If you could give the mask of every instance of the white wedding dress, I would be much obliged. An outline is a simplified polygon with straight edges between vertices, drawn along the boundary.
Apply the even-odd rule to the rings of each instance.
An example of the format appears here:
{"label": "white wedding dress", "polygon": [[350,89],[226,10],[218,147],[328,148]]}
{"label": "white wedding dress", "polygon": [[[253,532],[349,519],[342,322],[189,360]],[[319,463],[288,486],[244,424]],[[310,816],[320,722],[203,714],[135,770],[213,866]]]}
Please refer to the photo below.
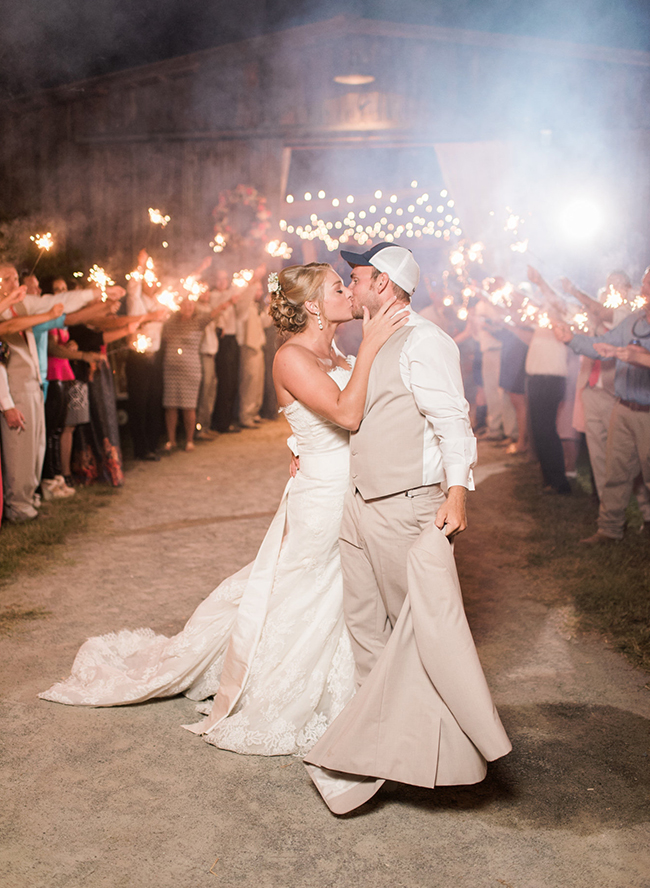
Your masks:
{"label": "white wedding dress", "polygon": [[[76,655],[71,676],[38,696],[44,699],[72,705],[110,706],[128,704],[183,693],[197,702],[215,696],[214,703],[198,708],[210,716],[199,725],[185,726],[215,746],[240,753],[270,755],[307,753],[354,694],[353,659],[342,610],[342,582],[338,546],[344,494],[349,482],[349,433],[318,416],[296,400],[283,410],[296,439],[301,471],[289,481],[276,514],[254,562],[221,583],[198,607],[180,634],[170,638],[154,634],[151,629],[128,630],[87,640]],[[343,388],[352,371],[337,366],[329,375]]]}

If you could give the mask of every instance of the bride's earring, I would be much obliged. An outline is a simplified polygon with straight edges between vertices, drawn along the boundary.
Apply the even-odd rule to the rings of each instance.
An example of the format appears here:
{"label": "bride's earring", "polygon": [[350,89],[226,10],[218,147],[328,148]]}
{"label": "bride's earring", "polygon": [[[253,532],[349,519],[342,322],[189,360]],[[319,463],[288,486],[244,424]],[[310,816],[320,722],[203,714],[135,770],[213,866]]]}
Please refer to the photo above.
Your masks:
{"label": "bride's earring", "polygon": [[319,310],[318,309],[316,313],[317,317],[318,325],[320,330],[323,330],[323,323],[322,325],[321,315]]}

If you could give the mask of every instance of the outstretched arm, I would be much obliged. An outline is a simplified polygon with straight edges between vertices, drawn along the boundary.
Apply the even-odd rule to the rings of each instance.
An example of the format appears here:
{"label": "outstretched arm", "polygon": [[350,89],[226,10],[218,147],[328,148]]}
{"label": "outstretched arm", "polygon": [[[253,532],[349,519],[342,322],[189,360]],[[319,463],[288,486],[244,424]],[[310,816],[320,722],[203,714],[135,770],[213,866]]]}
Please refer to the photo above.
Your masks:
{"label": "outstretched arm", "polygon": [[24,331],[40,324],[46,323],[56,318],[60,317],[63,312],[63,304],[56,304],[48,311],[43,313],[30,315],[22,315],[6,320],[0,322],[0,334],[7,334]]}
{"label": "outstretched arm", "polygon": [[580,301],[587,310],[600,322],[611,323],[614,317],[614,313],[612,308],[607,308],[582,291],[566,277],[560,278],[563,289],[569,294]]}

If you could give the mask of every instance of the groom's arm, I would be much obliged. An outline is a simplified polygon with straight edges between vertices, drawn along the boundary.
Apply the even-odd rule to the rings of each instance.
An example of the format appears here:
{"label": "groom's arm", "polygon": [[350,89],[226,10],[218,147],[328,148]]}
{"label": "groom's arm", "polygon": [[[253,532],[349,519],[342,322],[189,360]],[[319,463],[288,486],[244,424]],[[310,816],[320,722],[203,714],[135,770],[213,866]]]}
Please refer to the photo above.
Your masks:
{"label": "groom's arm", "polygon": [[436,523],[448,536],[466,529],[466,490],[474,488],[472,471],[477,459],[476,441],[469,418],[469,406],[464,396],[458,348],[453,341],[441,331],[427,326],[416,329],[407,342],[401,358],[401,368],[404,381],[412,392],[418,408],[430,424],[433,434],[430,448],[439,452],[435,455],[444,472],[444,479],[448,487],[448,498],[437,514]]}

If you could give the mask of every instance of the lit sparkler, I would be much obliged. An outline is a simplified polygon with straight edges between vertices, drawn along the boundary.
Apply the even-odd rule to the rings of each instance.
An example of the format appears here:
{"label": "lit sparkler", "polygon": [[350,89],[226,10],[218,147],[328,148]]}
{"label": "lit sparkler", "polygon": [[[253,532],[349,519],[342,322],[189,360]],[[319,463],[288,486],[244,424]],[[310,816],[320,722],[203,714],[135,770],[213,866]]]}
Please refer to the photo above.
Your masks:
{"label": "lit sparkler", "polygon": [[234,274],[232,280],[232,285],[242,288],[246,288],[252,279],[254,273],[252,269],[243,269]]}
{"label": "lit sparkler", "polygon": [[514,288],[511,283],[506,282],[503,287],[494,290],[488,293],[488,298],[495,306],[510,307],[512,304],[511,296]]}
{"label": "lit sparkler", "polygon": [[197,301],[202,293],[206,292],[208,290],[208,286],[203,282],[199,281],[196,275],[190,275],[185,279],[181,279],[180,283],[187,292],[190,301]]}
{"label": "lit sparkler", "polygon": [[48,252],[54,245],[53,237],[50,231],[44,234],[37,234],[30,236],[30,239],[40,251],[30,273],[30,275],[34,273],[36,267],[44,252]]}
{"label": "lit sparkler", "polygon": [[180,307],[179,303],[180,299],[178,292],[167,288],[156,294],[157,301],[163,306],[174,312],[179,311]]}
{"label": "lit sparkler", "polygon": [[630,305],[633,310],[637,310],[643,308],[646,304],[647,300],[640,293],[631,301]]}
{"label": "lit sparkler", "polygon": [[529,239],[525,239],[525,240],[512,243],[510,246],[511,251],[516,252],[523,253],[527,252],[528,248]]}
{"label": "lit sparkler", "polygon": [[137,352],[142,354],[152,347],[152,342],[151,338],[141,333],[137,335],[137,336],[133,344]]}
{"label": "lit sparkler", "polygon": [[154,268],[154,263],[152,257],[147,257],[144,273],[137,269],[126,275],[127,280],[144,281],[149,287],[161,285],[157,278]]}
{"label": "lit sparkler", "polygon": [[288,259],[291,257],[293,250],[286,242],[277,239],[271,241],[266,245],[265,249],[272,257],[277,258]]}
{"label": "lit sparkler", "polygon": [[94,283],[100,290],[102,294],[102,301],[106,301],[107,297],[107,287],[113,286],[114,282],[103,268],[98,266],[95,264],[91,268],[87,278],[89,282]]}
{"label": "lit sparkler", "polygon": [[151,224],[159,225],[164,228],[170,222],[171,218],[169,215],[165,215],[160,212],[160,210],[152,208],[148,208],[148,212]]}
{"label": "lit sparkler", "polygon": [[613,285],[610,284],[608,288],[606,299],[604,303],[604,307],[614,309],[619,308],[625,301],[621,293],[615,289]]}
{"label": "lit sparkler", "polygon": [[587,312],[578,312],[572,319],[571,323],[571,327],[577,327],[579,331],[585,332],[588,330],[589,324],[589,318]]}
{"label": "lit sparkler", "polygon": [[215,253],[222,252],[227,244],[225,237],[220,234],[217,234],[214,240],[210,242],[210,246]]}
{"label": "lit sparkler", "polygon": [[30,236],[30,240],[34,243],[37,248],[42,251],[49,251],[53,247],[54,243],[51,231],[44,234],[37,234]]}

